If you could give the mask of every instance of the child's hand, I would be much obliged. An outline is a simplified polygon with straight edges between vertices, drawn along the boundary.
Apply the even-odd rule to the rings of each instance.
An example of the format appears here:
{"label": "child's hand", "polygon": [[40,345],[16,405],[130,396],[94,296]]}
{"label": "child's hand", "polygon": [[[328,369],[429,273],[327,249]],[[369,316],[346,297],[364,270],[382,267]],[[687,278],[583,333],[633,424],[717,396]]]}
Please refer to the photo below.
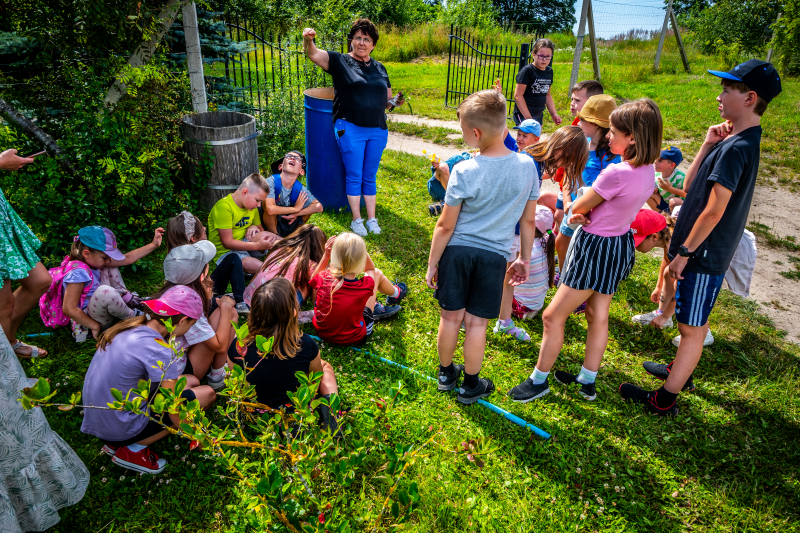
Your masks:
{"label": "child's hand", "polygon": [[222,296],[217,299],[217,305],[222,309],[232,309],[235,305],[235,300],[229,296]]}
{"label": "child's hand", "polygon": [[438,289],[438,265],[434,266],[428,266],[425,279],[427,286],[432,289]]}
{"label": "child's hand", "polygon": [[331,236],[326,243],[325,247],[325,251],[324,253],[327,258],[330,258],[332,248],[336,238],[336,236]]}
{"label": "child's hand", "polygon": [[499,93],[502,94],[502,86],[500,80],[501,79],[496,79],[492,87],[495,90]]}
{"label": "child's hand", "polygon": [[560,116],[556,113],[555,115],[552,115],[552,118],[554,122],[557,126],[560,126],[562,124],[562,120]]}
{"label": "child's hand", "polygon": [[570,217],[567,224],[579,224],[583,226],[587,226],[591,224],[591,220],[584,216],[585,215],[575,214]]}
{"label": "child's hand", "polygon": [[711,144],[715,144],[725,139],[730,133],[732,129],[732,125],[730,121],[725,121],[723,123],[709,127],[705,141],[706,143]]}
{"label": "child's hand", "polygon": [[657,287],[651,294],[650,299],[652,302],[658,304],[660,300],[661,290],[661,289]]}
{"label": "child's hand", "polygon": [[666,179],[662,178],[658,178],[658,184],[660,188],[666,191],[673,187],[671,185]]}
{"label": "child's hand", "polygon": [[91,331],[94,339],[98,339],[99,336],[101,332],[100,333],[101,326],[98,324],[95,328],[91,328]]}
{"label": "child's hand", "polygon": [[163,237],[165,231],[163,228],[159,227],[160,228],[156,228],[154,236],[152,243],[155,247],[159,247],[162,243]]}
{"label": "child's hand", "polygon": [[258,234],[260,230],[259,230],[257,226],[250,225],[247,229],[245,235],[245,240],[249,242],[252,241],[256,234]]}
{"label": "child's hand", "polygon": [[308,194],[304,191],[302,191],[298,196],[297,200],[294,205],[295,209],[302,210],[305,204],[308,199]]}
{"label": "child's hand", "polygon": [[506,272],[512,273],[512,276],[509,282],[510,285],[517,286],[528,281],[530,266],[528,262],[523,261],[518,257],[511,265]]}

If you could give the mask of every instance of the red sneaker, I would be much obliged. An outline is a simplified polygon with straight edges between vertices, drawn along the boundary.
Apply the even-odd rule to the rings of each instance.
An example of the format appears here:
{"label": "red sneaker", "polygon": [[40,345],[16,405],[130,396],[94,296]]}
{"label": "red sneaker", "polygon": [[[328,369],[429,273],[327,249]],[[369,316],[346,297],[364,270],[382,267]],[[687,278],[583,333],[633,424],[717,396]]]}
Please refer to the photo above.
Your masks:
{"label": "red sneaker", "polygon": [[150,474],[157,474],[164,470],[167,463],[166,459],[159,459],[158,455],[147,447],[137,452],[133,452],[126,446],[117,448],[116,455],[112,458],[112,462],[127,469]]}
{"label": "red sneaker", "polygon": [[103,453],[112,457],[114,457],[116,454],[119,447],[112,446],[107,444],[105,444],[101,449],[101,453]]}

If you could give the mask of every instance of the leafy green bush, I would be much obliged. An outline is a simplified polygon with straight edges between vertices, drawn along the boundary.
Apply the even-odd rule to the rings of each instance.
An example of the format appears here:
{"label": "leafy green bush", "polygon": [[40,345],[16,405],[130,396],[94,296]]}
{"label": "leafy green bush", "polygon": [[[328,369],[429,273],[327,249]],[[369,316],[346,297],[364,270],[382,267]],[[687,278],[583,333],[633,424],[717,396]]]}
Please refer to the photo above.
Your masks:
{"label": "leafy green bush", "polygon": [[681,25],[685,24],[688,29],[697,33],[699,37],[699,44],[706,53],[716,53],[721,46],[729,48],[724,52],[729,56],[736,49],[729,47],[734,44],[738,44],[743,54],[762,54],[771,37],[770,27],[775,21],[782,8],[783,3],[778,0],[723,0],[699,11],[694,11],[680,19]]}
{"label": "leafy green bush", "polygon": [[783,7],[782,18],[773,25],[774,37],[773,44],[775,48],[775,61],[784,75],[800,75],[800,0],[787,0]]}

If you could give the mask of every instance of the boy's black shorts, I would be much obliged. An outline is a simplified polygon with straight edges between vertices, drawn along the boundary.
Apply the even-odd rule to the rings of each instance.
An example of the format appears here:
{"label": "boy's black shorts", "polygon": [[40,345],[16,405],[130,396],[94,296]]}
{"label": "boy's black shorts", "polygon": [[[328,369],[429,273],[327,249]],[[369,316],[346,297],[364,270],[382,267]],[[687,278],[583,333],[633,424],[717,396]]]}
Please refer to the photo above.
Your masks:
{"label": "boy's black shorts", "polygon": [[495,252],[468,246],[447,246],[439,262],[437,288],[434,295],[442,309],[450,311],[465,309],[467,313],[480,318],[491,319],[498,318],[502,301],[503,285],[507,263],[504,257]]}

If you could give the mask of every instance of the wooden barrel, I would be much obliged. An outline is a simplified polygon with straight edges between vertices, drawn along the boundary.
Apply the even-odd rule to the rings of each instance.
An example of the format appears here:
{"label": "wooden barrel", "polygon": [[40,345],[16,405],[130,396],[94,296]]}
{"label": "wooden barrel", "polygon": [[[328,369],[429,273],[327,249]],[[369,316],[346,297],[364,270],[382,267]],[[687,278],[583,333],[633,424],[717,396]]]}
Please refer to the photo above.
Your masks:
{"label": "wooden barrel", "polygon": [[[250,174],[259,172],[258,163],[257,131],[255,118],[251,115],[237,112],[218,111],[194,114],[183,117],[181,124],[182,133],[185,141],[185,151],[195,162],[199,161],[207,146],[211,153],[215,156],[213,170],[208,178],[207,187],[202,196],[201,205],[209,211],[217,201],[236,190],[241,182]],[[197,165],[192,165],[190,171],[193,182],[197,169]]]}

